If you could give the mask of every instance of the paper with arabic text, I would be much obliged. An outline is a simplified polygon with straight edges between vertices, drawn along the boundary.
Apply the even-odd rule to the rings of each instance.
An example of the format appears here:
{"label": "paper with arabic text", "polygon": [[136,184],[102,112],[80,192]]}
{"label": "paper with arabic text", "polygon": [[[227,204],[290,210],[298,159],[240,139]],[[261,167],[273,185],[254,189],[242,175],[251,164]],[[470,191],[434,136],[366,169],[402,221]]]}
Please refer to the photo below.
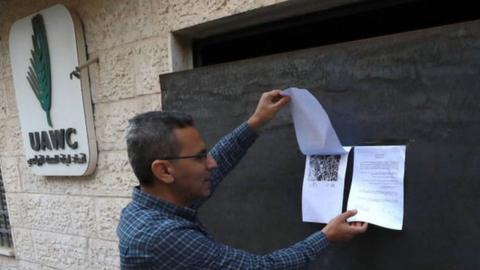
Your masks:
{"label": "paper with arabic text", "polygon": [[[298,144],[300,149],[306,156],[306,160],[302,194],[302,220],[308,222],[327,223],[342,212],[342,206],[348,157],[351,147],[343,147],[331,123],[327,113],[315,97],[307,89],[289,88],[281,93],[291,97],[290,108]],[[403,185],[405,154],[405,146],[355,146],[353,176],[347,209],[358,209],[358,214],[348,221],[364,221],[392,229],[401,230],[403,225]]]}
{"label": "paper with arabic text", "polygon": [[356,146],[354,150],[354,166],[351,186],[347,209],[358,209],[358,214],[348,220],[350,221],[363,221],[367,222],[390,229],[401,230],[403,226],[404,184],[405,146],[400,144],[399,146]]}

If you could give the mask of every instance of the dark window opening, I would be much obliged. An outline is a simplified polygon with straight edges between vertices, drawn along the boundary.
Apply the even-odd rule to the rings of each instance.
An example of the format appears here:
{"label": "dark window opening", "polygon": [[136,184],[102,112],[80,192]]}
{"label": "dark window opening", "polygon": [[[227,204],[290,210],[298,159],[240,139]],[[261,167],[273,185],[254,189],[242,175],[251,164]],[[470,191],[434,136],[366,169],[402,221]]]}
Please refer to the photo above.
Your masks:
{"label": "dark window opening", "polygon": [[6,200],[5,191],[2,178],[1,171],[0,169],[0,247],[9,248],[10,248],[14,245],[12,245],[12,240],[10,224],[8,214]]}
{"label": "dark window opening", "polygon": [[384,1],[367,1],[363,3],[353,4],[292,18],[247,28],[224,34],[193,40],[193,57],[194,67],[198,67],[273,54],[297,50],[391,34],[468,21],[480,18],[480,13],[476,7],[476,1],[433,1],[420,0]]}

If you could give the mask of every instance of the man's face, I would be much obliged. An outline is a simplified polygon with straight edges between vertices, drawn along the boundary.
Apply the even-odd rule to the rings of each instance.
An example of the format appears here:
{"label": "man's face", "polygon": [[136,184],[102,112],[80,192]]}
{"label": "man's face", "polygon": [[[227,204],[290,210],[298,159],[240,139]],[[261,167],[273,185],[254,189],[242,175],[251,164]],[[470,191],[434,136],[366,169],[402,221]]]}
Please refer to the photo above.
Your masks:
{"label": "man's face", "polygon": [[[175,169],[174,176],[175,179],[172,187],[176,195],[185,202],[190,203],[196,199],[206,197],[210,195],[210,180],[209,182],[210,170],[218,166],[215,161],[211,156],[207,156],[204,158],[190,158],[174,160],[171,162]],[[207,151],[204,141],[196,129],[192,127],[188,127],[174,130],[174,134],[180,146],[179,157],[186,156],[193,156],[199,154],[206,153]]]}

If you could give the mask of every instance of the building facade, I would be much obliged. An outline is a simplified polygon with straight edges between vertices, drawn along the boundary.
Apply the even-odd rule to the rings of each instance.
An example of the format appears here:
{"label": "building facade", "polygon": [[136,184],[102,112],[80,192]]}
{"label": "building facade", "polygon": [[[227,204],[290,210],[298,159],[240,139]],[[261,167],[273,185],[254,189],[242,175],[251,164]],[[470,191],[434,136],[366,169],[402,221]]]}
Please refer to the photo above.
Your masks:
{"label": "building facade", "polygon": [[[209,127],[213,120],[217,121],[215,128],[202,133],[208,144],[245,118],[252,111],[262,91],[293,86],[308,88],[325,106],[342,143],[349,145],[375,142],[387,144],[407,144],[405,184],[404,231],[394,233],[368,228],[372,232],[354,244],[335,248],[314,263],[312,269],[480,269],[478,254],[479,192],[478,148],[480,84],[480,17],[473,4],[423,0],[43,0],[0,0],[0,269],[120,269],[118,242],[115,231],[121,210],[130,200],[132,187],[138,184],[128,162],[124,137],[128,119],[139,113],[152,110],[187,108],[193,111],[198,129]],[[18,20],[58,4],[67,7],[82,22],[88,60],[89,83],[98,157],[95,170],[91,175],[43,177],[33,174],[25,154],[15,93],[9,39],[12,25]],[[208,202],[202,220],[221,242],[259,254],[287,246],[322,227],[301,222],[301,183],[291,179],[302,177],[305,157],[298,152],[290,116],[285,111],[259,140],[260,147],[251,149],[242,172],[232,176],[223,193]],[[254,190],[245,179],[255,179],[261,186]],[[215,208],[207,206],[214,201]]]}
{"label": "building facade", "polygon": [[[158,75],[189,67],[183,63],[187,57],[175,44],[177,38],[173,35],[176,31],[225,17],[275,5],[279,0],[198,1],[188,0],[77,0],[44,1],[28,0],[1,0],[0,5],[0,165],[13,241],[13,246],[3,245],[0,257],[0,269],[119,269],[119,258],[115,230],[121,209],[130,201],[131,188],[138,183],[128,164],[124,137],[127,119],[141,112],[161,109],[161,87]],[[62,4],[78,15],[84,27],[88,58],[99,58],[98,64],[89,65],[90,81],[98,154],[97,168],[92,175],[79,177],[42,177],[32,174],[25,159],[13,84],[8,41],[10,27],[17,20],[55,4]]]}

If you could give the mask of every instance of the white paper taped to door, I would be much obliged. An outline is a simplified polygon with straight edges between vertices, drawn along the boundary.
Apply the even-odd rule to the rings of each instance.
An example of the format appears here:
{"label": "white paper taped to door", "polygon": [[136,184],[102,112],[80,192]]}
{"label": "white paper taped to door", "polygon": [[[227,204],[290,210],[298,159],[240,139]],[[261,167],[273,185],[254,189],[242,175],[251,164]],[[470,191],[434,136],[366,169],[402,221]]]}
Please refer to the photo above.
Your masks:
{"label": "white paper taped to door", "polygon": [[302,153],[306,155],[327,155],[344,154],[346,152],[339,140],[335,131],[332,126],[328,116],[326,112],[314,96],[307,89],[289,88],[282,91],[282,95],[289,96],[291,97],[290,108],[294,124],[298,144]]}

